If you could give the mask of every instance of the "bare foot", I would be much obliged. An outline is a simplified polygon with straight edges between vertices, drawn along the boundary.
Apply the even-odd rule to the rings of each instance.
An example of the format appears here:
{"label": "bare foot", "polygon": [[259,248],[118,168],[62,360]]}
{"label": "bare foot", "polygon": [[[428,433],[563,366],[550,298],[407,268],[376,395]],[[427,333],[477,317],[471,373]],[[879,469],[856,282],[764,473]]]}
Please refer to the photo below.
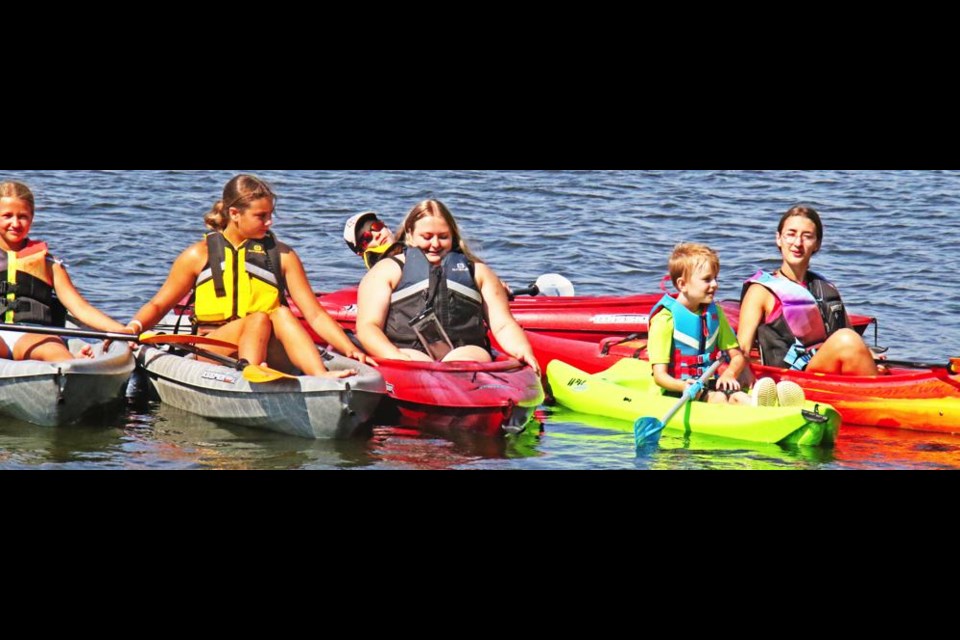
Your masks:
{"label": "bare foot", "polygon": [[94,353],[93,347],[89,344],[85,344],[79,351],[79,357],[85,358],[92,359],[96,357]]}

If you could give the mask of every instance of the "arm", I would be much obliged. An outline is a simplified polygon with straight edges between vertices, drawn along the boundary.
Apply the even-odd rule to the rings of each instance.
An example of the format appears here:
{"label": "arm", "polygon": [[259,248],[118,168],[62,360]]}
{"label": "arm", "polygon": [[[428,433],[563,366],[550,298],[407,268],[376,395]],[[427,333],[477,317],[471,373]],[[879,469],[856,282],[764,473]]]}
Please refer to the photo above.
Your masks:
{"label": "arm", "polygon": [[717,381],[716,388],[719,390],[741,390],[741,385],[739,381],[739,377],[747,363],[742,351],[738,348],[732,348],[725,351],[730,359],[730,363]]}
{"label": "arm", "polygon": [[721,351],[725,352],[729,360],[729,364],[717,380],[716,389],[721,390],[738,391],[741,387],[739,377],[747,365],[747,361],[739,345],[736,337],[722,309],[717,306],[717,311],[719,319],[718,346]]}
{"label": "arm", "polygon": [[390,299],[394,289],[399,282],[402,272],[399,266],[392,260],[387,259],[379,262],[371,269],[361,281],[358,292],[358,312],[356,325],[358,337],[368,352],[375,357],[403,360],[411,359],[391,343],[385,334],[384,329],[390,306]]}
{"label": "arm", "polygon": [[54,288],[58,298],[70,313],[83,324],[101,331],[124,332],[126,328],[120,323],[93,306],[79,293],[62,264],[54,263],[52,268]]}
{"label": "arm", "polygon": [[200,242],[188,248],[178,256],[173,265],[165,282],[157,294],[136,313],[128,325],[140,323],[140,331],[151,328],[158,322],[185,296],[191,291],[201,270],[207,259],[207,251],[205,242]]}
{"label": "arm", "polygon": [[653,374],[655,383],[662,388],[668,391],[681,393],[689,386],[697,381],[691,378],[691,379],[684,381],[676,379],[668,373],[668,364],[652,364]]}
{"label": "arm", "polygon": [[741,348],[748,354],[752,348],[757,337],[758,328],[767,315],[772,311],[774,302],[773,294],[761,285],[755,284],[748,288],[748,290],[741,303],[737,338]]}
{"label": "arm", "polygon": [[509,308],[507,293],[502,282],[488,266],[478,262],[475,266],[475,280],[481,292],[484,310],[489,322],[491,331],[502,348],[506,350],[509,355],[529,365],[539,374],[541,369],[535,357],[531,346],[523,330],[512,315]]}
{"label": "arm", "polygon": [[[673,331],[674,327],[672,317],[666,309],[655,314],[648,327],[648,354],[652,366],[654,382],[664,390],[672,392],[683,392],[689,384],[676,378],[669,374],[669,364],[672,358],[671,352]],[[690,380],[690,385],[695,381]]]}
{"label": "arm", "polygon": [[304,319],[315,332],[336,350],[350,358],[366,363],[366,356],[353,343],[340,326],[318,302],[305,273],[302,263],[296,253],[292,250],[281,254],[282,270],[290,296],[302,313]]}

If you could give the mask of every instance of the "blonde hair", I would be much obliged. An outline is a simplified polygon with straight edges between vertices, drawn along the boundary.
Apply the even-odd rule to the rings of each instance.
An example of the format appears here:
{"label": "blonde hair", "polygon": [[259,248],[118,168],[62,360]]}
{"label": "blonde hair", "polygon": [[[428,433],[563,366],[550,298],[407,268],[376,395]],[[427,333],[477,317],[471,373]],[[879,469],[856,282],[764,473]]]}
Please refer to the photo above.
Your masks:
{"label": "blonde hair", "polygon": [[453,216],[447,207],[440,200],[428,199],[419,203],[412,208],[405,219],[400,236],[397,240],[402,241],[408,246],[414,247],[413,233],[416,222],[425,217],[437,217],[443,219],[448,225],[452,234],[453,246],[462,253],[470,260],[476,263],[484,262],[472,253],[460,233],[459,228]]}
{"label": "blonde hair", "polygon": [[249,174],[241,174],[236,176],[225,185],[221,200],[218,200],[204,217],[205,226],[214,231],[223,231],[229,223],[229,210],[232,206],[244,212],[254,201],[264,198],[269,198],[275,204],[277,198],[269,184],[265,181]]}
{"label": "blonde hair", "polygon": [[19,199],[27,202],[30,206],[31,212],[35,212],[35,200],[34,195],[28,186],[23,183],[15,181],[0,182],[0,197],[9,197]]}
{"label": "blonde hair", "polygon": [[716,252],[706,245],[694,243],[680,243],[675,246],[668,262],[668,269],[674,287],[678,288],[678,280],[682,277],[688,280],[702,264],[710,267],[719,275],[720,265],[719,257]]}

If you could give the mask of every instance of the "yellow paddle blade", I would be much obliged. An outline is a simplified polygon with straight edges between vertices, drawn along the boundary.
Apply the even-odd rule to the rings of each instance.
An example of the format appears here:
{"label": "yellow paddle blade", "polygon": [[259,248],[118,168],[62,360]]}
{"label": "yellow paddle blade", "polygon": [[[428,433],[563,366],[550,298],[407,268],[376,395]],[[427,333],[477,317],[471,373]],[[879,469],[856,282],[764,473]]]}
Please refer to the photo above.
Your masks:
{"label": "yellow paddle blade", "polygon": [[285,378],[297,380],[297,377],[271,368],[251,364],[244,368],[242,374],[247,381],[257,383],[263,383],[270,382]]}

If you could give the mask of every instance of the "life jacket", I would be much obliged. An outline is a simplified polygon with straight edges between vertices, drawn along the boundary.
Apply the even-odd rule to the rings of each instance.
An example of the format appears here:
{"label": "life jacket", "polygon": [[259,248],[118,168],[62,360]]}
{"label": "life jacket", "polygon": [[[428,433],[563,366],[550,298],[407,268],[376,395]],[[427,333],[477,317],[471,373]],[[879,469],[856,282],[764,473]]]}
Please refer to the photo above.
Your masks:
{"label": "life jacket", "polygon": [[272,232],[268,232],[263,239],[247,239],[236,248],[219,232],[212,232],[205,236],[209,258],[196,279],[195,289],[194,322],[201,324],[222,324],[256,312],[271,313],[286,303],[285,296],[286,289],[281,266],[281,249],[290,250],[284,244],[278,241]]}
{"label": "life jacket", "polygon": [[648,323],[662,309],[668,309],[673,316],[674,328],[671,350],[672,356],[668,371],[671,376],[677,379],[699,378],[720,355],[718,344],[720,324],[718,311],[715,303],[710,303],[701,314],[694,314],[670,295],[665,295],[650,311]]}
{"label": "life jacket", "polygon": [[402,348],[411,348],[427,352],[410,325],[411,321],[428,309],[432,308],[454,347],[473,345],[489,350],[486,322],[484,318],[481,294],[474,280],[474,264],[458,251],[450,251],[438,266],[432,266],[419,248],[407,248],[404,261],[391,257],[403,270],[400,280],[392,295],[385,326],[385,334],[395,346]]}
{"label": "life jacket", "polygon": [[46,242],[28,241],[24,248],[17,252],[7,251],[0,253],[0,311],[4,323],[30,323],[61,326],[65,324],[66,310],[56,296],[54,288],[52,266],[55,260],[49,253]]}
{"label": "life jacket", "polygon": [[744,283],[741,294],[741,302],[751,284],[760,284],[776,296],[780,303],[782,312],[775,320],[759,325],[757,336],[762,364],[801,370],[805,368],[821,344],[838,329],[846,327],[846,312],[839,293],[833,284],[814,272],[808,270],[806,278],[807,288],[784,277],[777,277],[761,270]]}
{"label": "life jacket", "polygon": [[363,259],[368,269],[372,269],[375,264],[385,257],[389,257],[401,253],[404,246],[402,243],[394,242],[395,243],[386,244],[366,249],[363,253]]}

